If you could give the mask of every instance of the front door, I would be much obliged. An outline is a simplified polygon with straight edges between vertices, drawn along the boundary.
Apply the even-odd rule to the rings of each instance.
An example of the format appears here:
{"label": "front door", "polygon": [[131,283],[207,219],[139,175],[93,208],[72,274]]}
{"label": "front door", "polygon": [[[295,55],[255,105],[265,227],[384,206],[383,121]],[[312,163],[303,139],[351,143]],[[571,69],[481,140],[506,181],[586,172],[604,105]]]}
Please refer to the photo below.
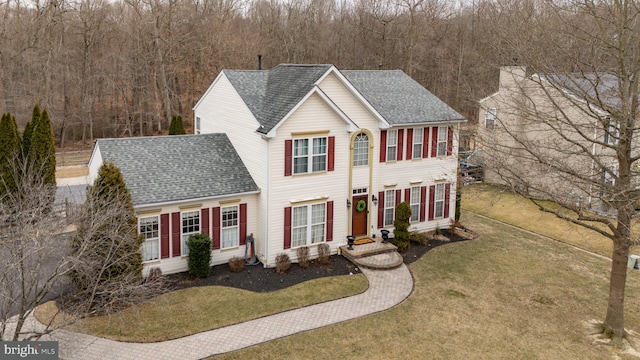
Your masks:
{"label": "front door", "polygon": [[358,195],[352,197],[352,235],[357,237],[360,236],[367,236],[367,216],[369,209],[368,199],[368,195]]}

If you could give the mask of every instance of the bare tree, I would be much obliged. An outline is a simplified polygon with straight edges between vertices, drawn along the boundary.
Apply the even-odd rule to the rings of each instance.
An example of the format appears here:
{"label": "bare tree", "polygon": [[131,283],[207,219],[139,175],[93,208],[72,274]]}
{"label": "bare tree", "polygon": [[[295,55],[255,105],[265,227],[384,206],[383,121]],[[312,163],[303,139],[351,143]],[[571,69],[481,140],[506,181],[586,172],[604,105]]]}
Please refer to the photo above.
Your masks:
{"label": "bare tree", "polygon": [[495,116],[498,123],[496,129],[483,131],[490,165],[514,190],[532,200],[542,211],[549,212],[569,222],[578,224],[611,239],[613,246],[608,306],[601,330],[618,346],[627,335],[624,326],[624,303],[627,263],[630,247],[640,243],[638,235],[633,229],[636,215],[635,207],[640,198],[638,161],[640,157],[640,145],[637,132],[640,122],[638,77],[640,72],[640,9],[636,1],[604,1],[575,0],[552,2],[527,2],[531,27],[526,34],[507,33],[507,29],[501,29],[504,35],[502,39],[533,72],[525,73],[524,67],[514,66],[502,69],[499,93],[487,102],[486,111]]}

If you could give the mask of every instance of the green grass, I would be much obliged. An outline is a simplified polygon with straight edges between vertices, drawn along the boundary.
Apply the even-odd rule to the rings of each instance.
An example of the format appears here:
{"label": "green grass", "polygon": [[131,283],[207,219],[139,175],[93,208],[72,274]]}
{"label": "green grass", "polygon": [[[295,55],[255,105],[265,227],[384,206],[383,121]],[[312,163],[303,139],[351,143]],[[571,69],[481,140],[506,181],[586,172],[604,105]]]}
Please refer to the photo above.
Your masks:
{"label": "green grass", "polygon": [[135,342],[151,342],[168,340],[242,322],[285,311],[349,296],[364,292],[368,287],[368,283],[363,274],[322,278],[313,280],[271,293],[258,293],[221,286],[197,287],[171,292],[158,297],[151,302],[132,307],[114,315],[88,318],[81,320],[73,325],[74,330],[116,340]]}
{"label": "green grass", "polygon": [[[593,345],[588,335],[591,331],[584,323],[593,319],[603,319],[607,306],[609,261],[553,241],[464,212],[461,222],[480,235],[476,240],[448,244],[434,249],[410,266],[415,282],[414,293],[403,303],[387,311],[316,330],[298,334],[220,356],[215,359],[276,359],[289,358],[306,359],[329,358],[371,359],[607,359],[613,356],[610,347]],[[640,272],[632,271],[628,276],[626,322],[628,328],[640,330]]]}

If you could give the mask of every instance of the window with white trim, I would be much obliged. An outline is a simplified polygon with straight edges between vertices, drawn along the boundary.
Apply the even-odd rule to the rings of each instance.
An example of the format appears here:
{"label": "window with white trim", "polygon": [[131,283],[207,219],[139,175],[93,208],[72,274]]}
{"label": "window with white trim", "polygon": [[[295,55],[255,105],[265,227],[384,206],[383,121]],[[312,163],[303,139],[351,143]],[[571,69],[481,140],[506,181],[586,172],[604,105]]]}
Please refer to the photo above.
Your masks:
{"label": "window with white trim", "polygon": [[444,216],[445,190],[445,183],[435,184],[434,208],[434,218],[439,218]]}
{"label": "window with white trim", "polygon": [[386,147],[386,161],[396,161],[397,153],[397,137],[398,135],[397,130],[387,130]]}
{"label": "window with white trim", "polygon": [[618,176],[618,166],[616,165],[612,165],[607,168],[603,169],[603,172],[602,179],[605,185],[609,185],[613,186],[616,184],[616,180]]}
{"label": "window with white trim", "polygon": [[353,160],[353,166],[364,166],[368,165],[368,158],[369,142],[368,135],[364,133],[359,133],[356,137],[354,141]]}
{"label": "window with white trim", "polygon": [[292,208],[292,247],[298,247],[305,246],[326,241],[325,240],[326,208],[326,203],[320,203],[316,204],[312,204],[299,206]]}
{"label": "window with white trim", "polygon": [[395,189],[385,190],[384,207],[384,226],[389,226],[393,225],[394,221],[395,213],[395,201],[396,203],[395,197],[396,193]]}
{"label": "window with white trim", "polygon": [[424,131],[423,128],[414,128],[413,131],[413,140],[412,138],[413,145],[412,154],[412,158],[417,159],[422,157],[423,147],[423,135]]}
{"label": "window with white trim", "polygon": [[612,145],[616,145],[619,137],[619,124],[611,119],[608,116],[605,120],[605,129],[604,140],[605,144]]}
{"label": "window with white trim", "polygon": [[188,255],[189,252],[187,244],[190,235],[200,233],[200,210],[184,212],[181,215],[182,229],[181,235],[182,245],[181,243],[182,248],[181,255]]}
{"label": "window with white trim", "polygon": [[195,120],[195,124],[194,126],[195,130],[195,134],[200,134],[201,132],[201,119],[200,117],[196,117]]}
{"label": "window with white trim", "polygon": [[420,203],[420,187],[418,186],[413,186],[415,187],[411,187],[410,194],[410,200],[411,216],[410,221],[415,222],[419,221]]}
{"label": "window with white trim", "polygon": [[298,174],[327,171],[327,137],[318,137],[314,138],[294,139],[293,144],[293,173]]}
{"label": "window with white trim", "polygon": [[446,156],[447,154],[447,146],[448,128],[445,126],[439,126],[438,129],[437,150],[437,156]]}
{"label": "window with white trim", "polygon": [[221,209],[221,247],[222,249],[234,247],[238,247],[239,233],[239,228],[238,224],[239,214],[239,209],[237,205],[233,206],[223,207]]}
{"label": "window with white trim", "polygon": [[151,216],[149,217],[145,217],[139,218],[139,234],[145,239],[141,247],[143,261],[151,261],[159,259],[159,216]]}
{"label": "window with white trim", "polygon": [[495,122],[497,113],[497,109],[495,108],[489,108],[486,113],[485,116],[485,128],[490,129],[494,129],[495,127]]}

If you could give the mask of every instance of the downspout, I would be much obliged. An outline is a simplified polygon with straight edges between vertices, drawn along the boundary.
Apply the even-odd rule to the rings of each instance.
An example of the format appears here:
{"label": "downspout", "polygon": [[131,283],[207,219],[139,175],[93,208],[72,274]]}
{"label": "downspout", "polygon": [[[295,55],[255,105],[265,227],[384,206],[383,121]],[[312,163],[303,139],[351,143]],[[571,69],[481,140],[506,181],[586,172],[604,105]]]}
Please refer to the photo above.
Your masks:
{"label": "downspout", "polygon": [[266,260],[266,264],[264,260],[263,263],[264,268],[268,267],[267,263],[269,262],[268,244],[269,244],[269,230],[270,219],[269,221],[270,213],[269,209],[270,201],[270,175],[271,170],[270,157],[270,150],[271,142],[268,138],[266,139],[268,148],[266,152],[267,175],[266,182],[266,202],[265,207],[266,217],[264,227],[265,228],[264,235],[264,257]]}

